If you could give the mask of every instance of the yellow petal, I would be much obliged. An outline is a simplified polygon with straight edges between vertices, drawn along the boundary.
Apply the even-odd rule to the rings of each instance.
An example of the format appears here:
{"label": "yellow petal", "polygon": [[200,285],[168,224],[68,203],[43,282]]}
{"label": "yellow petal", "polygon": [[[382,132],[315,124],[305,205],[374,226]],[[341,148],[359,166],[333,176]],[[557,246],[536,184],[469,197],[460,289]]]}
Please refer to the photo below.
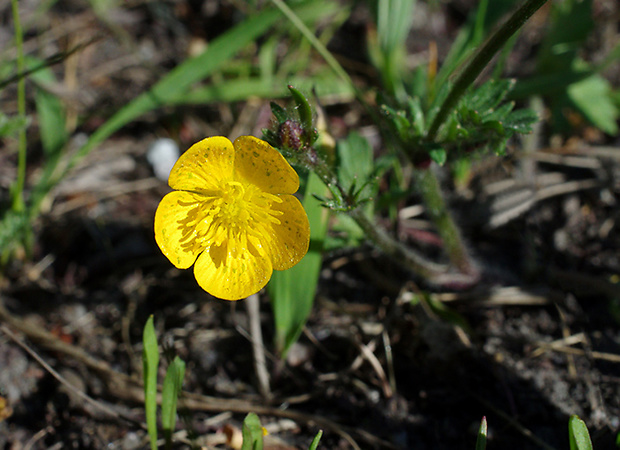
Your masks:
{"label": "yellow petal", "polygon": [[265,286],[271,277],[272,271],[272,264],[268,257],[261,256],[255,251],[246,248],[233,257],[225,244],[218,246],[212,246],[201,254],[196,261],[194,268],[195,277],[199,285],[206,291],[216,297],[227,300],[237,300],[245,298],[257,292]]}
{"label": "yellow petal", "polygon": [[282,203],[272,203],[272,209],[284,213],[281,215],[275,216],[281,224],[269,224],[270,231],[266,237],[274,269],[279,270],[285,270],[290,268],[299,262],[307,252],[309,247],[310,228],[308,219],[304,209],[297,198],[291,195],[281,195]]}
{"label": "yellow petal", "polygon": [[266,142],[251,136],[241,136],[234,141],[235,154],[234,167],[234,174],[235,180],[254,184],[264,191],[275,194],[293,194],[299,189],[299,177],[283,156]]}
{"label": "yellow petal", "polygon": [[223,182],[228,181],[232,179],[234,156],[234,149],[232,143],[226,137],[210,137],[198,142],[189,148],[176,162],[170,174],[168,182],[172,189],[194,191],[215,190],[222,186]]}
{"label": "yellow petal", "polygon": [[162,199],[156,211],[154,225],[156,241],[164,255],[178,268],[185,269],[191,266],[200,252],[205,249],[196,240],[196,226],[198,222],[204,219],[204,197],[198,194],[180,191],[175,191],[168,194]]}

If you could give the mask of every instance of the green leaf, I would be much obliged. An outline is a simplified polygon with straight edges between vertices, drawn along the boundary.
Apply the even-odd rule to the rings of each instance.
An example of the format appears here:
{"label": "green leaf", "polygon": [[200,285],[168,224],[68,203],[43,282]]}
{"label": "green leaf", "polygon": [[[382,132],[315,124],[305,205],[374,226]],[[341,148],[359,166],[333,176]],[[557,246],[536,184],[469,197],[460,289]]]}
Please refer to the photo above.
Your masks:
{"label": "green leaf", "polygon": [[481,423],[478,433],[475,448],[475,450],[484,450],[486,449],[487,437],[487,422],[486,417],[483,417]]}
{"label": "green leaf", "polygon": [[382,105],[381,110],[384,115],[397,133],[402,141],[406,142],[409,138],[409,133],[411,129],[411,124],[403,111],[398,111],[386,105]]}
{"label": "green leaf", "polygon": [[429,155],[434,162],[441,166],[442,166],[446,163],[447,159],[447,153],[445,149],[443,148],[434,148],[430,150],[429,151]]}
{"label": "green leaf", "polygon": [[420,136],[424,135],[426,129],[425,122],[424,112],[422,108],[420,98],[416,97],[412,98],[408,98],[409,109],[409,113],[411,121],[411,124],[415,132],[415,136]]}
{"label": "green leaf", "polygon": [[512,112],[508,115],[503,123],[504,128],[514,132],[524,134],[532,132],[532,125],[539,121],[540,119],[536,112],[528,108],[524,108]]}
{"label": "green leaf", "polygon": [[313,124],[313,114],[312,109],[308,100],[304,94],[293,86],[289,84],[288,88],[296,104],[296,108],[299,115],[300,121],[304,132],[305,144],[312,145],[318,136],[317,132]]}
{"label": "green leaf", "polygon": [[[368,178],[372,176],[374,168],[373,150],[366,138],[356,132],[351,132],[346,139],[338,141],[336,150],[338,161],[338,178],[341,184],[347,192],[353,185],[364,185]],[[368,185],[365,191],[367,196],[372,195],[372,187]]]}
{"label": "green leaf", "polygon": [[323,434],[323,432],[324,431],[320,430],[319,431],[314,438],[309,448],[309,450],[317,450],[318,446],[318,445]]}
{"label": "green leaf", "polygon": [[288,115],[285,109],[276,103],[274,102],[270,102],[271,111],[272,113],[275,117],[277,122],[280,124],[284,123],[287,119]]}
{"label": "green leaf", "polygon": [[6,115],[0,111],[0,137],[8,137],[16,135],[19,131],[25,128],[30,124],[28,118],[19,116],[10,117]]}
{"label": "green leaf", "polygon": [[376,34],[370,34],[368,43],[369,53],[373,62],[380,72],[385,89],[390,95],[395,96],[401,100],[405,99],[406,93],[402,78],[405,64],[406,46],[406,40],[412,24],[413,12],[416,0],[376,0],[373,5],[376,15]]}
{"label": "green leaf", "polygon": [[172,436],[176,426],[178,397],[181,391],[183,381],[185,373],[185,362],[176,356],[170,365],[167,370],[162,389],[161,411],[161,417],[162,427],[167,446],[170,447],[172,443]]}
{"label": "green leaf", "polygon": [[465,96],[463,100],[469,109],[476,110],[483,114],[489,110],[496,108],[511,90],[514,85],[514,80],[500,79],[502,80],[491,80],[485,83],[481,86],[473,90],[471,94]]}
{"label": "green leaf", "polygon": [[[42,145],[44,152],[51,157],[58,157],[58,153],[63,149],[68,139],[66,128],[66,114],[65,109],[58,97],[51,93],[46,86],[57,81],[52,71],[49,67],[45,67],[32,73],[30,77],[36,83],[37,87],[35,95],[35,101]],[[41,66],[45,62],[35,58],[29,57],[27,61],[28,68],[32,68]]]}
{"label": "green leaf", "polygon": [[482,124],[482,130],[486,130],[491,131],[498,135],[499,136],[503,136],[505,135],[505,131],[504,127],[500,121],[496,120],[485,120]]}
{"label": "green leaf", "polygon": [[322,262],[322,250],[327,228],[329,213],[312,194],[325,195],[328,190],[317,175],[311,172],[308,176],[303,202],[310,224],[310,249],[304,258],[296,265],[285,271],[275,271],[267,287],[270,295],[272,308],[274,314],[276,347],[281,357],[285,356],[290,347],[298,338],[312,309]]}
{"label": "green leaf", "polygon": [[485,120],[494,120],[503,121],[513,109],[515,105],[515,103],[511,101],[503,104],[495,109],[496,110],[491,111],[485,116]]}
{"label": "green leaf", "polygon": [[148,434],[149,434],[151,450],[157,450],[157,377],[159,361],[159,353],[157,341],[153,323],[153,316],[150,316],[144,328],[143,337],[143,373],[145,401],[145,412]]}
{"label": "green leaf", "polygon": [[593,448],[590,438],[588,430],[586,425],[577,415],[572,415],[569,420],[569,434],[570,450],[592,450]]}
{"label": "green leaf", "polygon": [[555,73],[560,80],[563,73],[570,70],[577,55],[579,49],[585,42],[594,27],[594,22],[592,18],[592,0],[567,0],[560,2],[552,2],[551,7],[550,24],[537,57],[538,61],[538,71],[542,74]]}
{"label": "green leaf", "polygon": [[614,136],[618,134],[618,128],[617,121],[619,114],[618,109],[613,102],[611,97],[612,91],[609,82],[599,75],[594,75],[584,80],[573,84],[568,89],[568,96],[575,105],[591,123],[606,133]]}
{"label": "green leaf", "polygon": [[253,413],[249,413],[244,420],[242,429],[243,441],[241,450],[263,450],[263,428],[257,415]]}

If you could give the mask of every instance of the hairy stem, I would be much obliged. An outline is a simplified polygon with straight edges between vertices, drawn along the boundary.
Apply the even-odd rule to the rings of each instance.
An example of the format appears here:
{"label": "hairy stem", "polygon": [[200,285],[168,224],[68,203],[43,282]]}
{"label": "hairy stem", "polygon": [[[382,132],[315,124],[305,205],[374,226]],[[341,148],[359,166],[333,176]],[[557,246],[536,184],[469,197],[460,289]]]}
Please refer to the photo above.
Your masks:
{"label": "hairy stem", "polygon": [[463,274],[475,274],[476,272],[462,239],[460,231],[453,219],[446,205],[445,200],[438,181],[433,171],[429,169],[425,170],[418,170],[415,172],[416,182],[416,186],[424,202],[428,216],[435,225],[443,241],[444,249],[448,255],[452,264]]}
{"label": "hairy stem", "polygon": [[467,89],[476,79],[488,64],[492,58],[503,46],[514,33],[519,30],[522,26],[547,0],[528,0],[508,18],[508,19],[487,41],[476,53],[458,77],[430,126],[426,138],[428,142],[432,142],[436,139],[438,131]]}
{"label": "hairy stem", "polygon": [[[448,267],[430,261],[425,257],[392,237],[374,221],[366,215],[360,207],[350,204],[350,208],[346,213],[353,218],[364,232],[367,238],[371,241],[388,256],[392,258],[414,273],[432,282],[439,282],[447,272]],[[311,152],[301,152],[295,155],[301,164],[312,169],[321,179],[325,185],[336,188],[343,196],[346,202],[345,190],[339,185],[336,175],[326,162],[319,157],[311,156]]]}

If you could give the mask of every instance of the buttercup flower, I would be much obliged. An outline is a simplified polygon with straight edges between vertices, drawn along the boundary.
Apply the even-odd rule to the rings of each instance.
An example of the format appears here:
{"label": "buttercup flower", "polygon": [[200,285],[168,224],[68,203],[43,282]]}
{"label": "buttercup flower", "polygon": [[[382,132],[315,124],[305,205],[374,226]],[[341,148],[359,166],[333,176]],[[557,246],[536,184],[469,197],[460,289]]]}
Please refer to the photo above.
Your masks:
{"label": "buttercup flower", "polygon": [[178,159],[169,176],[169,186],[175,190],[163,198],[155,214],[155,238],[164,255],[178,268],[184,269],[194,265],[194,274],[199,285],[213,296],[228,300],[238,300],[257,292],[269,281],[273,270],[286,270],[295,265],[307,252],[309,244],[309,221],[302,206],[294,195],[300,185],[298,175],[279,152],[262,140],[249,136],[241,136],[232,143],[226,137],[211,137],[196,143]]}

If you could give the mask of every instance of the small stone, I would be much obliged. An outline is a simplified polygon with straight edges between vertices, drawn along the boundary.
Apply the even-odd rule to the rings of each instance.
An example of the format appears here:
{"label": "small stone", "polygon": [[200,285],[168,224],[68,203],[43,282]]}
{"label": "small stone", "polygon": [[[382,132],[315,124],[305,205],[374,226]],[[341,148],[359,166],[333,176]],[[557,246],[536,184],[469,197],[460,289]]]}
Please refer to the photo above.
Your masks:
{"label": "small stone", "polygon": [[150,147],[147,153],[147,159],[153,168],[156,177],[163,181],[167,181],[171,170],[176,162],[180,155],[179,147],[174,140],[167,138],[162,138],[156,140]]}

